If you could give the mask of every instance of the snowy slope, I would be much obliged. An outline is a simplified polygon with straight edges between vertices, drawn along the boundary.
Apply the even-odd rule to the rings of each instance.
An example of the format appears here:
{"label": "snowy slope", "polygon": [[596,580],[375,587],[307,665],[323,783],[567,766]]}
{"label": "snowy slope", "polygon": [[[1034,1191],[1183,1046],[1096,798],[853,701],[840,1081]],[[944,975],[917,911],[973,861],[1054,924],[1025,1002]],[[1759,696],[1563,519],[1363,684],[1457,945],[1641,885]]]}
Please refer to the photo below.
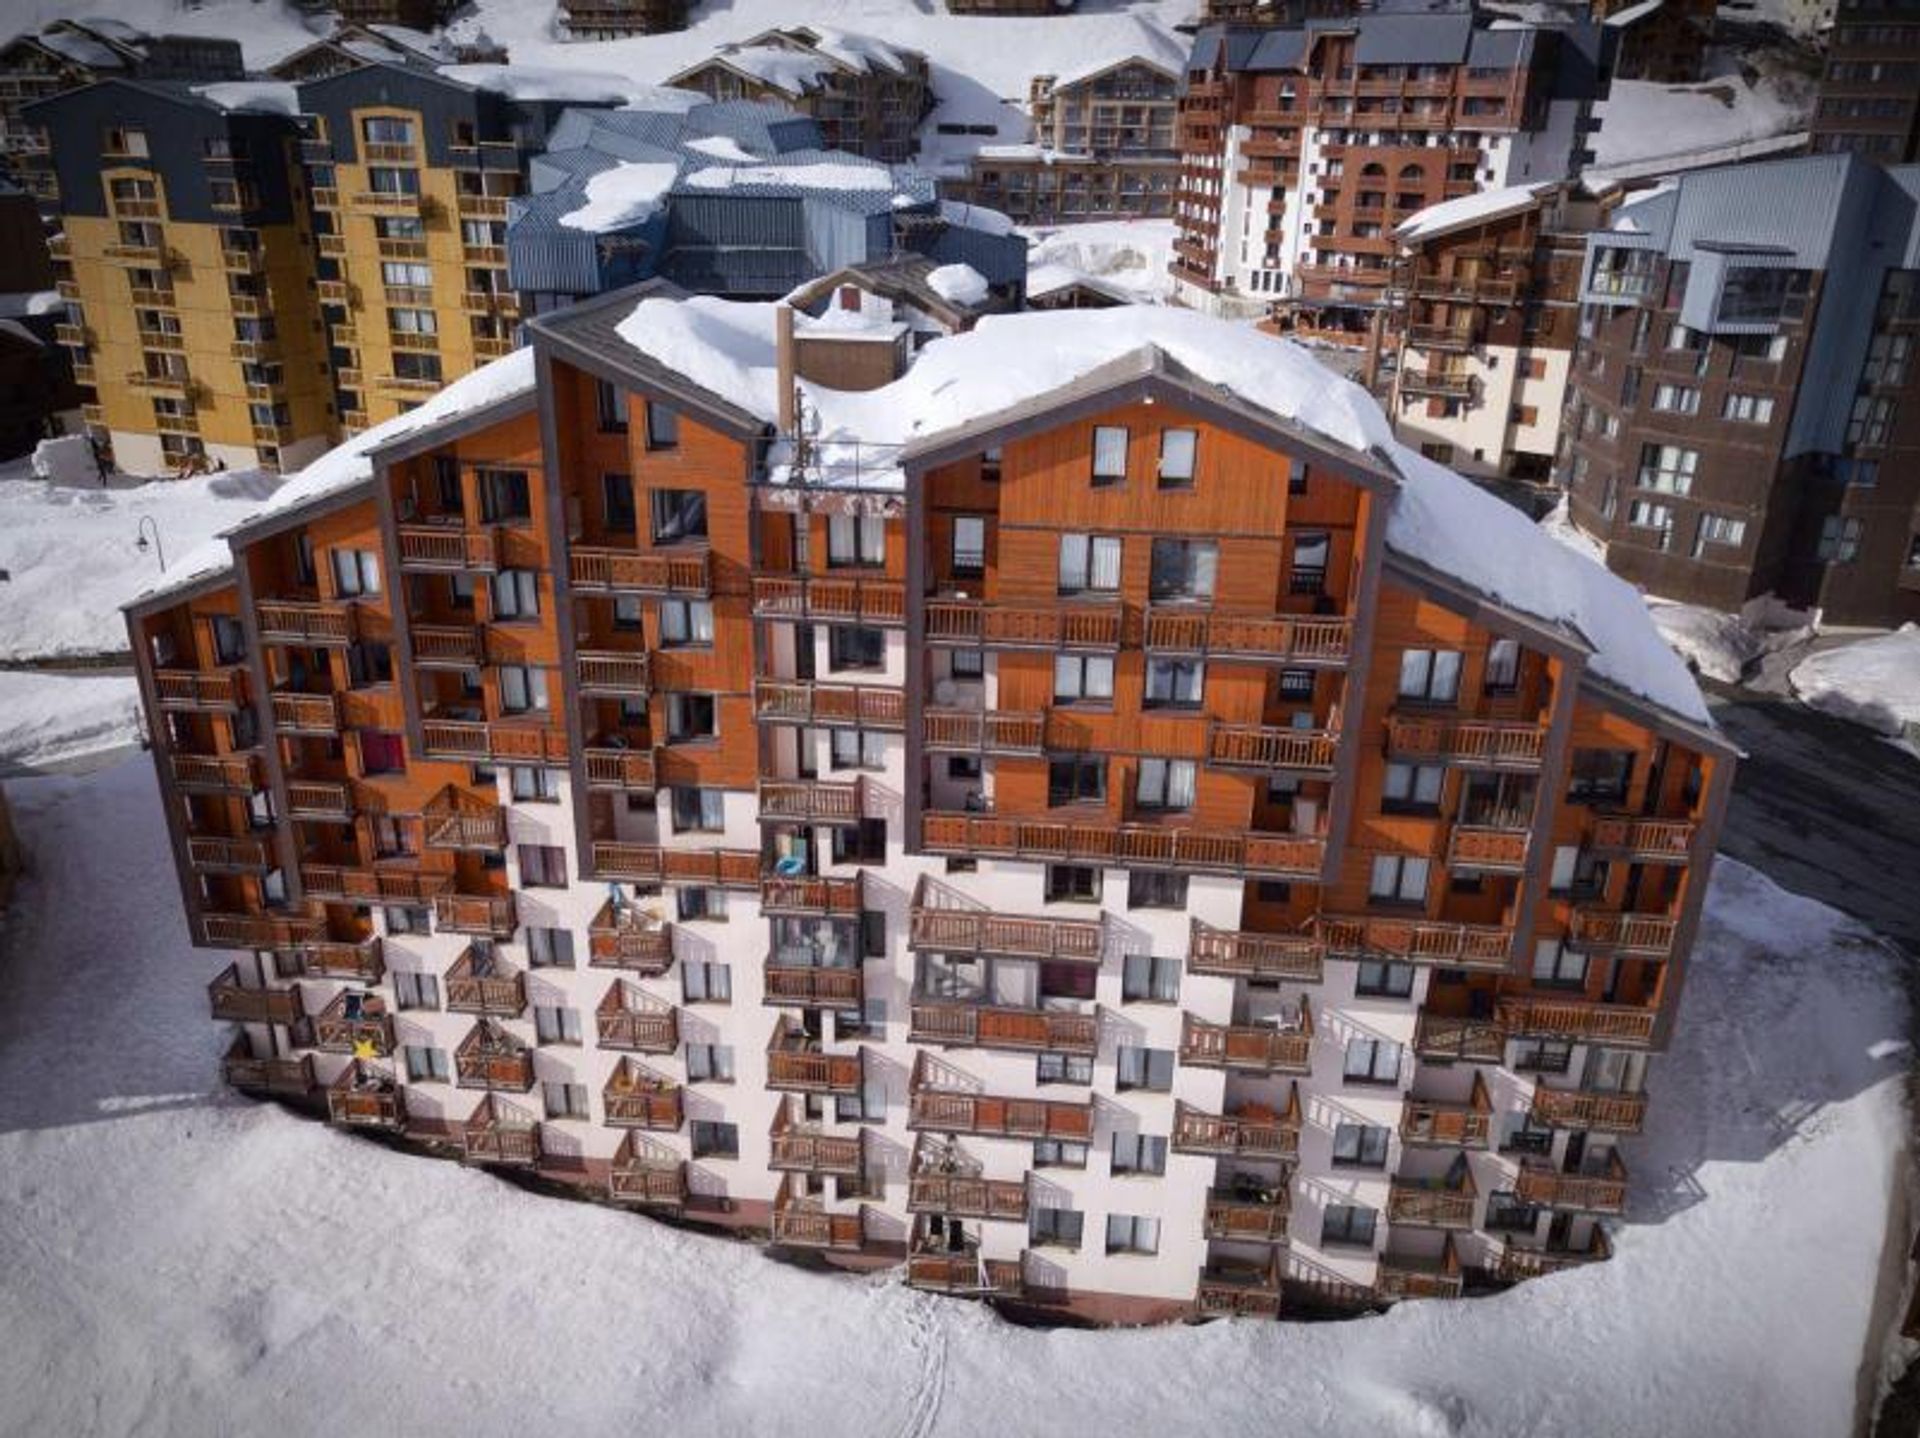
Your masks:
{"label": "snowy slope", "polygon": [[142,759],[85,780],[36,780],[11,787],[34,864],[0,954],[0,1434],[458,1434],[893,1435],[940,1438],[1176,1432],[1316,1434],[1316,1438],[1587,1438],[1602,1432],[1717,1438],[1836,1438],[1849,1432],[1891,1188],[1905,1158],[1903,1003],[1878,950],[1839,917],[1723,860],[1681,1013],[1680,1050],[1657,1064],[1651,1129],[1627,1149],[1638,1187],[1612,1264],[1530,1284],[1492,1301],[1406,1304],[1382,1319],[1304,1326],[1236,1322],[1132,1332],[1047,1332],[1010,1328],[980,1307],[911,1293],[891,1278],[827,1278],[772,1262],[752,1249],[593,1207],[533,1197],[474,1171],[406,1156],[211,1090],[219,1039],[201,987],[227,959],[187,949],[149,765]]}
{"label": "snowy slope", "polygon": [[19,769],[38,768],[137,743],[139,730],[138,686],[132,675],[104,674],[73,675],[0,670],[0,775]]}
{"label": "snowy slope", "polygon": [[1790,683],[1796,695],[1811,706],[1890,735],[1920,731],[1920,626],[1909,624],[1895,632],[1823,650],[1800,662],[1790,673]]}

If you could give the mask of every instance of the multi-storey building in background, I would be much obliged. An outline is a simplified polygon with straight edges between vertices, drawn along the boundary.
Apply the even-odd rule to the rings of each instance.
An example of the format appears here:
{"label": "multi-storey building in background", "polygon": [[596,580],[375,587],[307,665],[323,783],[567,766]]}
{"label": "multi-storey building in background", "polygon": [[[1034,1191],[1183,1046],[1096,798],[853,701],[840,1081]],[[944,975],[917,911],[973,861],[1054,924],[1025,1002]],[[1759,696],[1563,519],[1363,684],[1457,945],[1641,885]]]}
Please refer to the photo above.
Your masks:
{"label": "multi-storey building in background", "polygon": [[1036,134],[1033,144],[984,146],[974,154],[965,179],[945,182],[948,195],[1002,211],[1020,224],[1051,224],[1122,218],[1161,217],[1171,214],[1179,160],[1175,128],[1179,74],[1150,59],[1136,56],[1108,62],[1077,76],[1040,75],[1031,80],[1028,107]]}
{"label": "multi-storey building in background", "polygon": [[1911,7],[1887,1],[1842,0],[1829,35],[1812,123],[1815,151],[1851,151],[1884,164],[1908,164],[1920,159],[1920,20]]}
{"label": "multi-storey building in background", "polygon": [[558,18],[568,39],[591,41],[673,32],[685,29],[691,0],[558,0]]}
{"label": "multi-storey building in background", "polygon": [[1253,28],[1203,29],[1190,54],[1180,112],[1182,163],[1173,272],[1181,301],[1224,314],[1275,310],[1285,326],[1356,338],[1366,332],[1390,279],[1395,225],[1444,199],[1566,176],[1584,159],[1592,102],[1604,93],[1608,33],[1587,21],[1549,28],[1507,22],[1497,27],[1465,10],[1434,13],[1381,13]]}
{"label": "multi-storey building in background", "polygon": [[1884,169],[1852,153],[1693,172],[1621,205],[1589,239],[1581,293],[1585,316],[1565,434],[1569,447],[1562,474],[1576,524],[1607,542],[1609,566],[1655,593],[1731,611],[1766,596],[1841,624],[1893,624],[1920,617],[1920,374],[1912,360],[1920,319],[1920,168]]}
{"label": "multi-storey building in background", "polygon": [[508,58],[506,51],[497,45],[469,42],[457,43],[441,35],[411,32],[394,26],[371,27],[342,24],[330,34],[283,57],[264,72],[270,77],[302,84],[375,63],[408,64],[428,67],[461,63],[502,63]]}
{"label": "multi-storey building in background", "polygon": [[905,163],[917,152],[917,130],[934,103],[925,54],[868,36],[842,31],[794,27],[773,30],[721,48],[711,57],[670,76],[668,85],[700,92],[717,101],[740,100],[777,103],[811,117],[818,126],[824,146],[887,163]]}
{"label": "multi-storey building in background", "polygon": [[1445,201],[1402,222],[1393,233],[1400,251],[1387,292],[1392,338],[1397,357],[1389,411],[1401,440],[1463,473],[1545,481],[1551,477],[1578,330],[1585,234],[1598,222],[1598,206],[1567,183],[1544,182]]}
{"label": "multi-storey building in background", "polygon": [[1605,1255],[1604,1216],[1621,1211],[1649,1056],[1667,1044],[1733,759],[1633,593],[1464,481],[1394,446],[1365,396],[1252,329],[1166,309],[1005,316],[915,348],[895,310],[862,291],[811,316],[642,288],[532,320],[533,345],[316,463],[230,539],[128,609],[173,848],[194,940],[236,953],[209,993],[214,1017],[235,1023],[227,1077],[483,1163],[514,1165],[855,1266],[905,1262],[913,1284],[1129,1320],[1445,1296]]}
{"label": "multi-storey building in background", "polygon": [[1712,36],[1717,7],[1713,0],[1592,0],[1589,13],[1615,34],[1612,74],[1617,79],[1673,84],[1697,82],[1703,78],[1703,65]]}
{"label": "multi-storey building in background", "polygon": [[288,86],[272,82],[169,83],[114,80],[71,91],[27,106],[24,119],[47,133],[61,200],[63,231],[54,244],[55,272],[69,311],[59,338],[69,351],[89,433],[123,469],[154,474],[192,466],[295,468],[320,453],[335,435],[326,355],[295,191],[298,135]]}

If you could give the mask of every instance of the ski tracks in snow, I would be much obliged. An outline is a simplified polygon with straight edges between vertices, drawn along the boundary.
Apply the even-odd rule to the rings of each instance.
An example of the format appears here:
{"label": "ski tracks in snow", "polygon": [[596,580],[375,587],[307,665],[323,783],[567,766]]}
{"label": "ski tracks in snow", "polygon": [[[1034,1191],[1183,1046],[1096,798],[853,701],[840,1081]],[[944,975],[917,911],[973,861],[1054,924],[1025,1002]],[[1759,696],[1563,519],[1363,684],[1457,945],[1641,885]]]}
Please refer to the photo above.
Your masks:
{"label": "ski tracks in snow", "polygon": [[909,1329],[909,1344],[920,1356],[919,1372],[909,1397],[907,1417],[895,1438],[930,1438],[940,1415],[946,1383],[948,1355],[948,1339],[945,1325],[941,1319],[938,1301],[917,1294]]}

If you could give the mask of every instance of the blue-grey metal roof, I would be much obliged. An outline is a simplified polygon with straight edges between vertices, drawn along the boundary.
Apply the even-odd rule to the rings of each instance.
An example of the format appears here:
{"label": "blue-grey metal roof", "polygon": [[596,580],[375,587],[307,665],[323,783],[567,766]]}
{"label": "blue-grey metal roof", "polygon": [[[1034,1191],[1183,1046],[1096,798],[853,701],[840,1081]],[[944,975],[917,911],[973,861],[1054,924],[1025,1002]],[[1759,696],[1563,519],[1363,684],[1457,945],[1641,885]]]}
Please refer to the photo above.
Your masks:
{"label": "blue-grey metal roof", "polygon": [[1355,63],[1362,65],[1459,63],[1466,58],[1473,33],[1473,17],[1466,12],[1433,15],[1380,13],[1364,16],[1357,25],[1358,35],[1355,44]]}

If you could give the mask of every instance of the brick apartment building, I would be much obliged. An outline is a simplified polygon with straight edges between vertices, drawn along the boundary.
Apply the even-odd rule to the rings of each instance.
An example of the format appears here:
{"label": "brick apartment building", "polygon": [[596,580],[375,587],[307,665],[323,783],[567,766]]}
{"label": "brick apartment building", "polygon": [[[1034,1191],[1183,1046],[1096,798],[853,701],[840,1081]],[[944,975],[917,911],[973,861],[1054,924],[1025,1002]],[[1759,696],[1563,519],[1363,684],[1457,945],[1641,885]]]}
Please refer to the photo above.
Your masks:
{"label": "brick apartment building", "polygon": [[1920,159],[1920,16],[1908,5],[1842,0],[1827,38],[1826,52],[1812,124],[1814,150],[1822,152],[1851,151],[1886,164],[1910,164]]}
{"label": "brick apartment building", "polygon": [[[127,611],[183,897],[196,942],[235,951],[209,1002],[233,1027],[227,1077],[482,1163],[514,1165],[858,1267],[905,1262],[913,1284],[1131,1321],[1449,1296],[1606,1255],[1652,1056],[1668,1043],[1733,758],[1631,592],[1462,480],[1385,444],[1380,416],[1297,350],[1247,329],[1172,310],[1009,315],[869,365],[892,310],[820,313],[679,297],[651,284],[532,321],[533,344],[311,466],[255,518]],[[825,371],[884,385],[859,394],[798,382]]]}
{"label": "brick apartment building", "polygon": [[1565,176],[1584,159],[1592,103],[1603,95],[1611,35],[1586,21],[1551,28],[1508,23],[1497,27],[1464,9],[1434,13],[1374,13],[1258,27],[1212,27],[1195,37],[1180,108],[1182,161],[1173,274],[1183,303],[1237,315],[1275,309],[1283,324],[1354,337],[1364,334],[1391,277],[1395,225],[1444,199]]}
{"label": "brick apartment building", "polygon": [[1655,593],[1733,611],[1766,595],[1839,624],[1895,624],[1920,617],[1920,381],[1911,357],[1920,324],[1920,169],[1887,169],[1845,152],[1685,174],[1670,186],[1627,200],[1587,242],[1581,345],[1574,372],[1563,475],[1576,524],[1608,543],[1608,565]]}

